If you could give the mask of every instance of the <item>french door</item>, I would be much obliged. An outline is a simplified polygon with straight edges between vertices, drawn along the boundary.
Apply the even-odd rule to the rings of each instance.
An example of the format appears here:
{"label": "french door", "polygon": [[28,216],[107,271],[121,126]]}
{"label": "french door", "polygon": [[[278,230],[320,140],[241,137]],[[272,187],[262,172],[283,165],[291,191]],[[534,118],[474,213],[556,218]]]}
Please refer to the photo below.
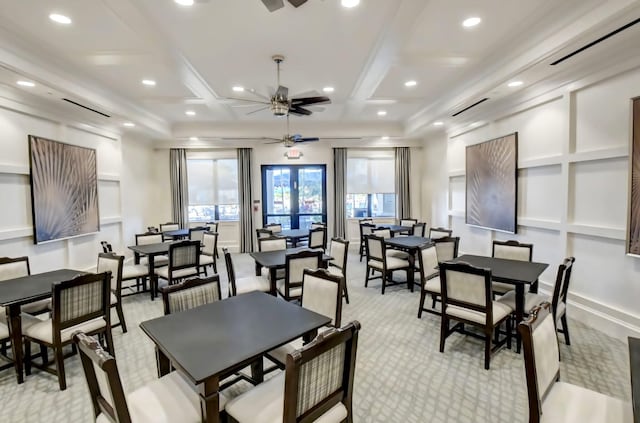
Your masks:
{"label": "french door", "polygon": [[263,225],[274,223],[280,223],[284,229],[309,229],[312,222],[326,222],[327,218],[326,203],[326,165],[261,165],[262,181]]}

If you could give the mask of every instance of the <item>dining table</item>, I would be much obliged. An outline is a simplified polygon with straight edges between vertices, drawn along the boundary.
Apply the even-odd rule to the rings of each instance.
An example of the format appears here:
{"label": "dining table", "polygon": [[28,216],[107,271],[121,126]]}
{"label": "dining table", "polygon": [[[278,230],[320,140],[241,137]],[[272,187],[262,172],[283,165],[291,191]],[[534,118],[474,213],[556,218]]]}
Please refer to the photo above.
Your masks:
{"label": "dining table", "polygon": [[176,240],[189,237],[189,230],[190,229],[187,228],[183,229],[171,230],[162,232],[163,236],[166,238],[172,239]]}
{"label": "dining table", "polygon": [[158,279],[155,273],[155,257],[168,254],[170,246],[173,242],[163,242],[159,243],[155,243],[149,244],[128,246],[128,248],[134,252],[134,263],[139,265],[141,256],[146,256],[148,261],[148,279],[150,282],[150,291],[151,299],[153,300],[157,297],[158,285]]}
{"label": "dining table", "polygon": [[309,229],[290,229],[288,230],[283,230],[279,232],[274,232],[273,235],[276,236],[283,237],[287,239],[287,241],[291,242],[292,248],[295,248],[301,240],[308,238],[309,234]]}
{"label": "dining table", "polygon": [[640,338],[630,337],[628,339],[629,348],[630,368],[632,399],[632,404],[634,423],[640,423]]}
{"label": "dining table", "polygon": [[[407,258],[413,269],[415,269],[415,258],[422,246],[432,244],[431,239],[423,237],[410,235],[411,236],[394,237],[385,239],[384,241],[387,247],[398,250],[408,253]],[[413,293],[415,282],[410,284],[410,289]],[[411,276],[408,275],[409,279],[410,282]]]}
{"label": "dining table", "polygon": [[74,277],[86,274],[86,272],[70,269],[59,269],[6,280],[0,282],[0,305],[6,308],[7,319],[10,335],[13,360],[18,384],[24,383],[24,361],[22,335],[21,306],[52,297],[52,284],[74,279]]}
{"label": "dining table", "polygon": [[386,228],[390,229],[391,233],[395,235],[396,234],[409,234],[412,232],[413,228],[411,227],[392,224],[376,224],[376,230],[379,229],[386,229]]}
{"label": "dining table", "polygon": [[220,381],[251,365],[251,381],[256,384],[263,381],[263,357],[265,353],[301,337],[307,342],[314,338],[319,328],[330,323],[330,318],[261,292],[250,292],[181,312],[142,322],[139,327],[155,344],[158,375],[162,376],[169,373],[172,368],[180,372],[197,389],[201,403],[202,421],[208,423],[220,421],[219,410],[219,399]]}

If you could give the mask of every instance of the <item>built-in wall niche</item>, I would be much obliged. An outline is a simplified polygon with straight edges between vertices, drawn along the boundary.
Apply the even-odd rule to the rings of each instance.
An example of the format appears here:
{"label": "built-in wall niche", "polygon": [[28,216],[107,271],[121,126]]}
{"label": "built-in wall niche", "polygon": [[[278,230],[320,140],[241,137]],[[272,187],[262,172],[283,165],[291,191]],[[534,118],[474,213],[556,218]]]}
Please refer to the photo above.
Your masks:
{"label": "built-in wall niche", "polygon": [[456,176],[450,178],[449,187],[450,185],[450,189],[449,202],[450,200],[449,209],[451,210],[460,213],[464,216],[465,206],[465,186],[466,182],[465,176]]}
{"label": "built-in wall niche", "polygon": [[522,219],[537,220],[559,223],[563,212],[563,187],[561,170],[561,166],[559,165],[553,165],[519,169],[518,174],[518,220]]}

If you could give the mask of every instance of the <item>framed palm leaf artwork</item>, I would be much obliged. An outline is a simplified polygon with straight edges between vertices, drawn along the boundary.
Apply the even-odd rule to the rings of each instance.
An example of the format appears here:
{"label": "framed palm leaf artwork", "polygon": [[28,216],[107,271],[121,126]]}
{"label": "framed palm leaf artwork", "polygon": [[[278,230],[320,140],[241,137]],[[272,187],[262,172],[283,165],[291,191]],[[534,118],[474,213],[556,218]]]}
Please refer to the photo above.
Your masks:
{"label": "framed palm leaf artwork", "polygon": [[63,143],[35,136],[29,134],[31,192],[34,239],[36,244],[100,231],[99,220],[96,158],[96,150]]}
{"label": "framed palm leaf artwork", "polygon": [[517,233],[517,173],[518,139],[517,132],[502,137],[466,147],[466,209],[465,213],[466,223],[470,225],[511,233]]}
{"label": "framed palm leaf artwork", "polygon": [[628,218],[628,226],[626,248],[627,254],[636,256],[640,256],[640,97],[632,99],[631,114],[631,125],[630,162],[629,166],[630,172]]}

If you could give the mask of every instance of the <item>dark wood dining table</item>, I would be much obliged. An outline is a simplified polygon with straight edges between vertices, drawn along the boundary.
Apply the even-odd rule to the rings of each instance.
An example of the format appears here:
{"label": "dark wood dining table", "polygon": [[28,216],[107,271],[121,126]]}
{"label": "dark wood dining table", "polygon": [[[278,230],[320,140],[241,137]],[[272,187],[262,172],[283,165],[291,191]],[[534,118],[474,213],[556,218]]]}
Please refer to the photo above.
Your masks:
{"label": "dark wood dining table", "polygon": [[162,233],[164,237],[177,240],[178,239],[189,237],[189,229],[187,228],[185,229],[179,229],[175,230],[165,231]]}
{"label": "dark wood dining table", "polygon": [[[253,252],[249,254],[255,260],[255,267],[256,277],[261,275],[262,266],[270,270],[270,293],[275,296],[277,292],[276,283],[276,277],[277,269],[284,269],[286,266],[286,255],[306,250],[313,250],[306,247],[298,247],[281,250],[258,252]],[[328,262],[333,258],[325,253],[323,253],[322,260],[323,266],[327,268]]]}
{"label": "dark wood dining table", "polygon": [[160,376],[168,374],[172,367],[181,373],[198,388],[204,422],[219,422],[219,391],[220,381],[251,364],[253,382],[258,383],[263,380],[262,358],[264,354],[301,336],[307,341],[315,336],[319,328],[331,322],[329,318],[261,292],[251,292],[182,312],[142,322],[139,327],[155,342],[158,372]]}
{"label": "dark wood dining table", "polygon": [[274,232],[273,235],[283,237],[290,241],[293,248],[297,247],[298,243],[302,240],[308,238],[309,234],[309,229],[291,229],[289,230],[283,230],[279,232]]}
{"label": "dark wood dining table", "polygon": [[632,399],[632,404],[634,420],[634,423],[640,423],[640,338],[628,337],[629,346],[630,368]]}
{"label": "dark wood dining table", "polygon": [[161,243],[157,243],[141,245],[136,245],[128,246],[128,248],[134,252],[134,263],[139,265],[141,256],[146,256],[148,261],[148,277],[150,284],[151,299],[153,300],[157,297],[158,283],[157,275],[155,273],[155,257],[168,254],[169,246],[173,243],[169,242],[163,242]]}
{"label": "dark wood dining table", "polygon": [[[415,257],[421,247],[432,243],[431,239],[423,237],[409,235],[411,236],[394,237],[385,239],[386,246],[395,249],[407,252],[408,254],[407,260],[408,258],[411,267],[415,269]],[[409,283],[414,278],[414,274],[409,274],[413,272],[408,272],[408,283],[411,292],[413,292],[415,283]]]}
{"label": "dark wood dining table", "polygon": [[389,228],[390,230],[393,234],[402,233],[406,234],[410,233],[414,229],[411,227],[404,226],[392,224],[376,224],[376,229],[385,228]]}
{"label": "dark wood dining table", "polygon": [[[530,286],[532,292],[537,292],[538,278],[549,265],[545,263],[531,262],[472,255],[465,254],[450,261],[453,262],[466,262],[477,267],[492,269],[492,280],[514,285],[516,296],[516,325],[524,319],[525,288]],[[521,342],[519,334],[516,334],[517,340],[517,351],[520,351]]]}
{"label": "dark wood dining table", "polygon": [[52,284],[69,280],[77,276],[86,274],[86,272],[69,269],[60,269],[52,271],[11,279],[5,280],[0,283],[0,305],[6,307],[7,318],[10,334],[13,359],[18,383],[20,384],[24,382],[23,365],[21,306],[26,304],[45,299],[50,298],[52,294]]}

